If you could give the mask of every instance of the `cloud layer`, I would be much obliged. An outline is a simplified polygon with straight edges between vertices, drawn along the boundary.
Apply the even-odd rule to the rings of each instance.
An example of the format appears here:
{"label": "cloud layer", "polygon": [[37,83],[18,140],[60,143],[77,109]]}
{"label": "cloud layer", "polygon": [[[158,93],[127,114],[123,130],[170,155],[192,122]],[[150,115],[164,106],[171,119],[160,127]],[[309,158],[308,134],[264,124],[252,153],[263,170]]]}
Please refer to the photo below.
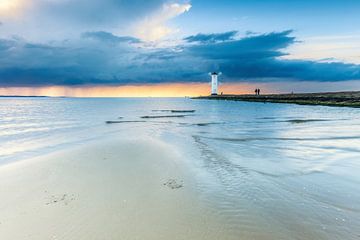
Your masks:
{"label": "cloud layer", "polygon": [[207,43],[212,43],[224,41],[234,40],[234,38],[238,32],[236,31],[228,31],[230,32],[221,33],[207,34],[203,34],[199,33],[199,34],[193,36],[189,36],[185,38],[183,39],[188,42]]}
{"label": "cloud layer", "polygon": [[[234,39],[233,35],[228,33],[191,36],[185,39],[193,43],[185,42],[176,46],[164,48],[157,48],[149,47],[142,41],[133,37],[119,36],[103,31],[99,32],[84,32],[79,38],[72,40],[53,42],[46,44],[31,43],[21,38],[0,39],[0,86],[77,85],[89,84],[110,85],[119,85],[144,83],[199,82],[208,81],[206,73],[215,70],[220,70],[224,73],[226,81],[274,81],[274,79],[283,79],[315,81],[335,81],[360,79],[360,65],[333,62],[329,63],[320,62],[282,59],[286,54],[285,49],[296,42],[291,31],[276,32],[250,36],[239,39]],[[201,40],[195,41],[197,37],[201,36]]]}

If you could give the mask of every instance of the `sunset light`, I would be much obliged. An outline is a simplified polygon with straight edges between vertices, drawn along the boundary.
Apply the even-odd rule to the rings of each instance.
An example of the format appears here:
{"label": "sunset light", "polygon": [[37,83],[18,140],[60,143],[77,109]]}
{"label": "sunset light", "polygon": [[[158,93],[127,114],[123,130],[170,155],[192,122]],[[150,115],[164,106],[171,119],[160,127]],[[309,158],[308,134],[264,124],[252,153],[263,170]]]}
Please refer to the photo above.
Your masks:
{"label": "sunset light", "polygon": [[359,240],[360,210],[360,0],[23,0],[0,0],[0,240],[185,240]]}
{"label": "sunset light", "polygon": [[20,5],[21,1],[22,0],[0,0],[0,11],[9,11],[15,9]]}

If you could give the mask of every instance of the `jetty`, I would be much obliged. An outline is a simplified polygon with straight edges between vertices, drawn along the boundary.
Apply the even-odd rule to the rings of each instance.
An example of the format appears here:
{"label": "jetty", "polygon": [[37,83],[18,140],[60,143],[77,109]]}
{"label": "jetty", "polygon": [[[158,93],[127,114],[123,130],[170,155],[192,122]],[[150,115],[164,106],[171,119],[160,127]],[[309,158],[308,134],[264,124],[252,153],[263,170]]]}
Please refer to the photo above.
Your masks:
{"label": "jetty", "polygon": [[192,99],[226,100],[237,101],[259,102],[268,103],[266,102],[275,103],[286,103],[290,104],[313,105],[335,106],[340,107],[353,107],[360,108],[360,91],[350,91],[346,92],[334,92],[312,93],[300,93],[278,94],[269,94],[259,95],[249,94],[235,95],[231,94],[215,95],[203,96],[195,97]]}

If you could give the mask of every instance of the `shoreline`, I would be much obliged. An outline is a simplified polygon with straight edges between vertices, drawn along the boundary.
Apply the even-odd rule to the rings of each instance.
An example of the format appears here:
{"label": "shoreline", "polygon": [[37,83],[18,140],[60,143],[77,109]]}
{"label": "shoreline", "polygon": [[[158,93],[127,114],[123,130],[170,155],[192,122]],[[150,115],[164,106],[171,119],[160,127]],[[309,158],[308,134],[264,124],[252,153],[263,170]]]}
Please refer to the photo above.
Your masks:
{"label": "shoreline", "polygon": [[324,106],[343,107],[347,107],[360,108],[360,91],[354,91],[350,92],[335,92],[313,93],[273,94],[257,95],[246,94],[242,95],[235,95],[229,94],[209,96],[204,96],[194,97],[191,99],[225,100],[236,101],[259,102],[298,104],[299,105],[319,105]]}
{"label": "shoreline", "polygon": [[[4,138],[4,150],[13,145],[8,159],[13,161],[0,166],[0,239],[25,239],[32,240],[65,239],[69,240],[128,239],[164,240],[169,239],[240,239],[288,239],[295,235],[300,239],[356,239],[356,228],[359,222],[359,193],[358,165],[360,137],[355,130],[360,126],[360,112],[352,108],[304,107],[294,105],[268,104],[243,104],[227,102],[192,101],[188,99],[138,100],[64,100],[30,101],[31,105],[25,104],[23,100],[15,99],[9,102],[19,107],[8,113],[12,118],[3,120],[4,127],[12,130],[16,134],[11,138]],[[23,112],[35,113],[44,108],[49,110],[29,119],[23,119]],[[39,130],[27,135],[22,133],[34,129]],[[7,105],[3,106],[4,112],[8,111]],[[152,117],[145,120],[144,116]]]}
{"label": "shoreline", "polygon": [[[67,149],[30,160],[16,162],[0,167],[0,209],[2,213],[0,217],[0,239],[7,239],[111,239],[203,239],[207,236],[213,236],[205,239],[218,239],[223,235],[222,221],[205,206],[201,202],[194,189],[194,181],[189,174],[178,150],[172,146],[153,138],[136,138],[125,140],[113,138],[106,141],[95,142],[85,147],[81,145],[77,148]],[[224,239],[235,239],[232,234]]]}

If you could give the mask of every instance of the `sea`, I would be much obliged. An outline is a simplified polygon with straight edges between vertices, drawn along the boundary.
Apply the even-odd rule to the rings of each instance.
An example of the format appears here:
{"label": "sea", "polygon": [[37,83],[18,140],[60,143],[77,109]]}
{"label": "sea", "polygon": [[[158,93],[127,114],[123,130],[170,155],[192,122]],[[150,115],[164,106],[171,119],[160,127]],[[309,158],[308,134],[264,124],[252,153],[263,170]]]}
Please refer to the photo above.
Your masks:
{"label": "sea", "polygon": [[124,138],[149,137],[158,139],[174,146],[182,156],[184,164],[196,181],[196,190],[203,202],[225,219],[224,225],[239,232],[256,233],[274,233],[282,239],[360,239],[360,109],[343,107],[311,106],[287,104],[208,100],[184,98],[87,98],[7,97],[0,99],[0,167],[20,161],[31,161],[32,158],[71,147],[84,145],[96,141],[101,141],[115,136]]}

